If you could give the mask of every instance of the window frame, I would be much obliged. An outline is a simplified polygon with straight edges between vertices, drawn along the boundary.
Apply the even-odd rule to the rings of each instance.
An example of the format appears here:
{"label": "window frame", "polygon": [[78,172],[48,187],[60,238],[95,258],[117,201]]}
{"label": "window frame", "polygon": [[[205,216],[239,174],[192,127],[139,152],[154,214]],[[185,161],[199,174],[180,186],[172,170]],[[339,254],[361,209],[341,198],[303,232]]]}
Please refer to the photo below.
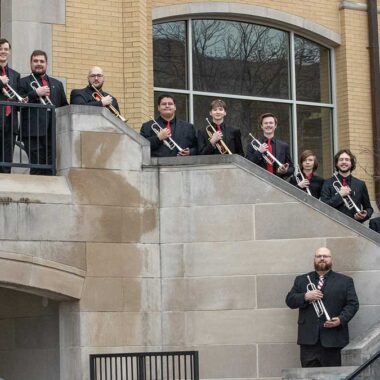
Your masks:
{"label": "window frame", "polygon": [[[225,16],[204,14],[206,15],[192,15],[192,17],[178,17],[167,19],[161,19],[153,20],[153,24],[160,24],[179,21],[186,23],[186,45],[188,61],[187,62],[187,77],[188,89],[183,89],[160,87],[153,87],[154,92],[186,94],[188,98],[188,121],[194,124],[194,96],[206,96],[238,99],[274,103],[280,103],[290,105],[290,141],[292,156],[295,163],[298,163],[298,143],[297,106],[302,105],[330,108],[331,112],[331,118],[330,123],[331,127],[330,136],[331,151],[333,155],[338,150],[337,143],[338,139],[337,124],[336,91],[336,77],[335,54],[334,48],[326,44],[311,38],[293,30],[268,23],[262,23],[242,17]],[[202,19],[231,21],[249,23],[273,28],[288,33],[289,41],[289,93],[290,99],[263,97],[242,95],[223,93],[197,91],[193,89],[193,29],[192,20],[202,20]],[[331,103],[320,102],[302,101],[296,99],[295,53],[295,36],[306,39],[329,50],[329,84]]]}

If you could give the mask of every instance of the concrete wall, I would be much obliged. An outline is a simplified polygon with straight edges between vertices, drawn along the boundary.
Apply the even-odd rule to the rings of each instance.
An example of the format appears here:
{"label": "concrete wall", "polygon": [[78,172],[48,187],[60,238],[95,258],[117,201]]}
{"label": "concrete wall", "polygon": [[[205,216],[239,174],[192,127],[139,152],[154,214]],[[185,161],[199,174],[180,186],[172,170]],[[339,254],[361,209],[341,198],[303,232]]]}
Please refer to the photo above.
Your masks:
{"label": "concrete wall", "polygon": [[57,379],[56,375],[59,371],[59,317],[58,313],[59,307],[58,303],[45,298],[8,289],[0,288],[0,377],[7,380],[18,379]]}
{"label": "concrete wall", "polygon": [[[323,244],[333,249],[335,269],[351,274],[355,278],[361,303],[360,311],[351,324],[353,337],[379,319],[380,238],[377,234],[307,195],[240,157],[196,157],[150,159],[148,143],[132,129],[113,117],[105,108],[71,106],[57,110],[58,130],[58,181],[66,180],[69,196],[63,190],[54,195],[32,184],[45,179],[27,176],[3,176],[21,181],[22,186],[14,186],[7,204],[1,205],[0,242],[14,256],[3,256],[3,262],[18,255],[35,258],[35,266],[45,257],[60,270],[54,274],[32,277],[41,279],[38,290],[26,282],[21,290],[32,292],[46,292],[48,297],[59,300],[60,371],[53,378],[63,380],[88,380],[88,354],[95,353],[182,349],[200,350],[201,376],[205,379],[279,379],[282,368],[299,366],[296,342],[296,312],[286,308],[284,298],[296,274],[311,270],[314,250]],[[56,288],[69,289],[73,281],[61,273],[75,273],[81,281],[75,282],[75,293],[58,294]],[[18,286],[6,273],[0,271],[0,283]],[[7,236],[8,221],[15,217],[16,232]],[[29,380],[47,380],[52,378],[40,376]],[[22,194],[33,202],[24,205]],[[20,266],[14,270],[15,275],[25,267]]]}
{"label": "concrete wall", "polygon": [[[351,333],[353,338],[379,319],[379,284],[380,257],[378,237],[363,228],[355,229],[357,223],[345,218],[313,198],[310,206],[301,201],[303,194],[285,182],[271,176],[237,156],[233,164],[202,165],[172,166],[169,160],[160,160],[160,200],[163,320],[163,345],[173,349],[188,348],[200,350],[201,378],[280,378],[282,368],[300,366],[297,342],[297,311],[287,309],[284,300],[297,274],[312,270],[313,254],[318,247],[327,245],[333,252],[335,269],[353,276],[357,287],[361,305],[360,311],[351,323]],[[362,236],[362,232],[371,238],[378,239],[376,244]],[[338,220],[353,228],[345,227]]]}

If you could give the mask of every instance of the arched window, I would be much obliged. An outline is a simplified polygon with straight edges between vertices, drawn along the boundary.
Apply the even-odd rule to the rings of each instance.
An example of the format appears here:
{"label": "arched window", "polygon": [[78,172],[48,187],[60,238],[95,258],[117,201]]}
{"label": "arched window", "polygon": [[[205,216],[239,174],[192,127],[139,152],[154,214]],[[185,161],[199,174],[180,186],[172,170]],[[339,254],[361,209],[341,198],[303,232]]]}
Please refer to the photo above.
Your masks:
{"label": "arched window", "polygon": [[177,116],[190,121],[199,129],[206,125],[205,118],[209,116],[208,107],[212,99],[219,98],[225,100],[228,107],[227,123],[241,129],[245,149],[250,140],[249,131],[258,136],[260,132],[257,122],[258,116],[265,112],[272,112],[278,116],[279,120],[276,136],[290,144],[295,162],[301,151],[311,148],[317,155],[320,162],[320,174],[328,176],[332,167],[333,135],[333,116],[334,108],[331,81],[331,50],[294,33],[252,23],[217,19],[188,19],[161,23],[156,23],[153,27],[154,73],[155,99],[161,92],[169,92],[175,96],[177,103]]}

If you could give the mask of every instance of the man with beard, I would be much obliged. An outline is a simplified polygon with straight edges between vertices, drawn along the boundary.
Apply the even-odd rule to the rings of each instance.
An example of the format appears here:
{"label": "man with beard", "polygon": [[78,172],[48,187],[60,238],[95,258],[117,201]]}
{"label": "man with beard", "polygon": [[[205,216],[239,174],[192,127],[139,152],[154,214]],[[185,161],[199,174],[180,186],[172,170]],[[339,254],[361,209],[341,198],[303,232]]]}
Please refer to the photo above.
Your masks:
{"label": "man with beard", "polygon": [[[24,148],[29,158],[29,163],[43,165],[52,165],[52,113],[55,109],[43,108],[28,108],[22,107],[21,112],[20,139],[24,143]],[[48,61],[46,52],[40,50],[36,50],[31,53],[30,63],[32,74],[21,79],[20,82],[20,92],[29,98],[29,103],[45,103],[54,105],[56,108],[68,105],[63,85],[60,81],[46,74]],[[46,168],[31,168],[30,174],[47,175],[52,175],[51,170]]]}
{"label": "man with beard", "polygon": [[[252,143],[248,144],[246,158],[270,172],[284,179],[286,179],[294,173],[294,167],[290,153],[290,148],[287,143],[274,137],[278,122],[277,117],[271,113],[264,113],[259,118],[259,124],[261,127],[263,134],[259,141],[262,145],[255,144],[257,149],[253,148]],[[266,161],[267,152],[273,155],[282,165],[278,165],[276,162],[270,163]]]}
{"label": "man with beard", "polygon": [[[321,201],[333,207],[361,223],[370,218],[373,212],[370,202],[367,188],[365,182],[358,179],[351,175],[352,171],[356,168],[356,159],[349,149],[341,149],[334,157],[335,167],[337,171],[336,175],[329,179],[325,180],[321,193]],[[344,201],[349,196],[354,203],[361,211],[359,213],[354,207],[349,209]],[[337,178],[339,179],[341,186],[338,183]],[[338,185],[339,190],[334,188]]]}
{"label": "man with beard", "polygon": [[[317,367],[340,366],[341,362],[340,350],[349,343],[348,323],[359,309],[359,304],[352,278],[336,272],[332,271],[332,257],[329,249],[322,247],[316,250],[314,258],[314,265],[315,271],[296,277],[292,288],[286,298],[286,304],[292,309],[299,308],[298,327],[298,337],[297,342],[300,346],[300,357],[302,367]],[[318,316],[315,308],[321,300],[327,313],[322,313]],[[309,287],[310,282],[315,285]]]}
{"label": "man with beard", "polygon": [[[99,66],[95,66],[89,69],[88,76],[88,86],[82,89],[73,89],[70,96],[70,103],[73,104],[94,106],[103,107],[112,106],[119,112],[119,107],[116,98],[105,92],[102,89],[105,79],[103,71]],[[94,93],[98,90],[102,96],[101,98]]]}
{"label": "man with beard", "polygon": [[[150,142],[151,146],[151,157],[170,157],[196,155],[197,153],[197,141],[195,129],[193,125],[176,117],[176,105],[175,100],[171,94],[162,94],[158,97],[157,104],[157,108],[160,116],[156,119],[157,124],[152,120],[146,122],[141,126],[140,134]],[[171,150],[168,145],[171,138],[178,146]],[[152,125],[156,130],[156,132],[152,130]]]}

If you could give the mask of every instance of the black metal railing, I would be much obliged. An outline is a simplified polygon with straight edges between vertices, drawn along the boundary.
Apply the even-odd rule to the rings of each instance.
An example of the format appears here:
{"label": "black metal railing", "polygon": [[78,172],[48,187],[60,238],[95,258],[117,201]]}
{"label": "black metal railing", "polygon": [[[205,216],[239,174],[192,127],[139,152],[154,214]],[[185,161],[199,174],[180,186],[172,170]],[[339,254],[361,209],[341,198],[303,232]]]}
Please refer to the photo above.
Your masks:
{"label": "black metal railing", "polygon": [[107,354],[96,354],[90,355],[90,380],[186,380],[199,380],[199,372],[198,351],[183,351],[181,352],[155,352],[133,353]]}
{"label": "black metal railing", "polygon": [[346,380],[352,380],[356,378],[368,367],[376,361],[380,356],[380,350],[377,352],[365,362],[360,366],[353,372],[344,379]]}
{"label": "black metal railing", "polygon": [[17,167],[30,168],[31,174],[37,174],[56,175],[56,128],[55,107],[50,105],[45,105],[41,104],[0,101],[0,172],[10,172],[12,167]]}

